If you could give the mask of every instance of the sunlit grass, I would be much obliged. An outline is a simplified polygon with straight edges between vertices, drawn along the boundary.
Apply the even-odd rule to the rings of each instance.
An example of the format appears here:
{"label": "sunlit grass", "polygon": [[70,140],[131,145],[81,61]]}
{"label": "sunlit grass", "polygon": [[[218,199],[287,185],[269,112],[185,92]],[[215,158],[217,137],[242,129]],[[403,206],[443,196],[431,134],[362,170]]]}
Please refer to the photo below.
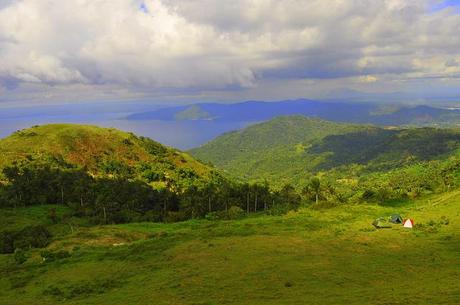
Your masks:
{"label": "sunlit grass", "polygon": [[[65,248],[72,253],[72,257],[48,263],[42,262],[38,250],[31,251],[28,261],[22,266],[15,265],[12,255],[0,255],[0,304],[242,304],[456,304],[460,298],[460,287],[457,280],[460,276],[460,192],[453,192],[402,205],[384,207],[376,205],[350,205],[320,210],[306,208],[281,216],[256,216],[233,221],[218,221],[196,220],[173,224],[141,223],[88,227],[78,225],[73,233],[67,232],[48,247],[52,251]],[[418,226],[413,231],[396,225],[391,229],[375,230],[371,224],[374,218],[399,213],[408,218],[413,218]],[[38,206],[35,212],[24,210],[14,217],[40,214]]]}

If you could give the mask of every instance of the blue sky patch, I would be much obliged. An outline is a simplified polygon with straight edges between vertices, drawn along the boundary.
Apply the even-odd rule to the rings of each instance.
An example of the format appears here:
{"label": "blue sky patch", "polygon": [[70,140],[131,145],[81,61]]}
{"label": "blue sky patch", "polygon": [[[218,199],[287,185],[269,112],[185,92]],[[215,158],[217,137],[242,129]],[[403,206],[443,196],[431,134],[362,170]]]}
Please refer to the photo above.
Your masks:
{"label": "blue sky patch", "polygon": [[450,7],[455,7],[458,12],[460,12],[460,0],[448,0],[444,1],[439,4],[435,5],[432,9],[432,11],[437,11]]}
{"label": "blue sky patch", "polygon": [[142,12],[147,13],[149,12],[147,7],[145,3],[141,3],[141,6],[140,4],[139,8]]}

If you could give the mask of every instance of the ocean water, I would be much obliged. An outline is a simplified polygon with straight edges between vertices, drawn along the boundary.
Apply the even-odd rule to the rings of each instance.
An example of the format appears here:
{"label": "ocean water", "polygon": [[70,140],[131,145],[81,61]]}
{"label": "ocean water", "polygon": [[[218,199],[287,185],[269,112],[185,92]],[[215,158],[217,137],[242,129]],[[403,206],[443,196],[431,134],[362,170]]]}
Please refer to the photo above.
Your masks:
{"label": "ocean water", "polygon": [[249,125],[251,122],[226,122],[204,121],[170,121],[148,120],[136,121],[123,119],[133,112],[153,110],[152,106],[144,107],[137,105],[136,107],[128,105],[124,107],[118,106],[115,110],[111,107],[102,108],[98,106],[82,107],[78,108],[73,105],[65,106],[59,106],[47,106],[45,109],[37,107],[31,108],[18,108],[0,109],[0,138],[6,137],[15,131],[33,126],[54,123],[66,123],[89,124],[105,127],[111,127],[126,131],[132,132],[138,135],[149,137],[163,144],[184,150],[199,146],[226,132],[243,128]]}

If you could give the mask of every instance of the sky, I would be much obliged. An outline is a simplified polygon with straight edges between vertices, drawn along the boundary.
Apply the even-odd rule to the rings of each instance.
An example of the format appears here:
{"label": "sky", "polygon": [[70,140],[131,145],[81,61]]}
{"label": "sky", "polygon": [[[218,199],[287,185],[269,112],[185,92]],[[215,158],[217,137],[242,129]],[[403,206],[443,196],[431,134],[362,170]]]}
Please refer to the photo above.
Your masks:
{"label": "sky", "polygon": [[60,103],[135,101],[147,101],[160,104],[211,101],[275,100],[299,98],[334,99],[343,98],[368,100],[417,102],[460,101],[460,1],[416,0],[177,0],[0,0],[0,106],[44,105]]}

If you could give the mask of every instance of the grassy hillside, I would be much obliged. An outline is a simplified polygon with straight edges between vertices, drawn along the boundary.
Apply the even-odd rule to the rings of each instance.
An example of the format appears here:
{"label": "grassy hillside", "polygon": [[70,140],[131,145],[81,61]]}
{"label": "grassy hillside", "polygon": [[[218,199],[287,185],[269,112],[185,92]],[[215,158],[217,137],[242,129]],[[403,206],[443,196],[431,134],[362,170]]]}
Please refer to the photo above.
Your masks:
{"label": "grassy hillside", "polygon": [[[460,193],[456,191],[401,205],[381,206],[368,204],[336,207],[328,210],[302,209],[283,216],[257,216],[231,221],[218,221],[196,220],[173,224],[161,224],[145,223],[88,227],[75,224],[72,232],[68,226],[60,227],[60,235],[46,249],[45,257],[63,250],[69,255],[43,261],[40,249],[27,251],[27,260],[22,264],[15,263],[14,255],[0,255],[0,304],[9,305],[48,304],[131,304],[135,305],[152,304],[271,304],[275,305],[318,304],[456,304],[460,296],[460,287],[457,280],[460,276],[460,213]],[[414,219],[416,227],[412,230],[396,225],[390,229],[375,230],[370,223],[377,217],[390,215],[396,212]],[[2,220],[10,223],[9,219],[39,221],[49,207],[1,210]],[[41,223],[54,227],[47,219],[41,219]]]}
{"label": "grassy hillside", "polygon": [[[100,224],[148,221],[159,221],[172,222],[195,218],[208,217],[215,219],[232,219],[236,215],[264,210],[271,210],[275,213],[281,213],[298,207],[301,201],[299,194],[294,189],[272,190],[268,184],[260,185],[251,185],[235,181],[226,177],[211,167],[197,161],[187,154],[164,146],[152,140],[113,129],[108,129],[91,126],[59,124],[55,125],[39,126],[17,132],[7,138],[0,140],[0,207],[19,207],[52,204],[58,204],[69,207],[74,215],[88,218],[90,222]],[[43,243],[34,244],[29,242],[28,237],[36,228],[29,228],[23,232],[9,232],[3,247],[0,241],[0,253],[12,253],[16,249],[28,248],[29,244],[39,248]],[[43,230],[43,238],[45,242],[48,234]]]}
{"label": "grassy hillside", "polygon": [[210,162],[236,176],[259,180],[266,178],[273,181],[278,179],[287,180],[308,167],[313,167],[318,160],[309,160],[305,158],[305,153],[316,141],[329,136],[370,129],[375,131],[375,127],[337,123],[299,116],[280,117],[267,122],[251,126],[245,129],[225,134],[199,148],[191,150],[191,154],[201,160]]}
{"label": "grassy hillside", "polygon": [[261,180],[266,179],[277,184],[289,182],[299,183],[313,174],[339,168],[344,176],[357,169],[365,172],[386,171],[421,162],[446,158],[455,154],[460,145],[460,134],[459,130],[426,128],[416,129],[386,129],[363,125],[341,124],[298,116],[282,117],[249,127],[243,130],[226,134],[196,149],[191,150],[191,154],[202,160],[211,162],[237,176],[242,176],[252,180]]}
{"label": "grassy hillside", "polygon": [[114,129],[102,128],[94,126],[67,124],[49,124],[51,125],[37,126],[16,132],[10,136],[0,140],[0,170],[14,162],[40,159],[46,161],[80,167],[84,169],[94,176],[111,176],[122,174],[144,179],[143,173],[148,169],[162,176],[164,181],[180,179],[180,171],[190,171],[201,177],[206,177],[211,172],[210,168],[195,160],[187,154],[164,146],[152,140]]}

